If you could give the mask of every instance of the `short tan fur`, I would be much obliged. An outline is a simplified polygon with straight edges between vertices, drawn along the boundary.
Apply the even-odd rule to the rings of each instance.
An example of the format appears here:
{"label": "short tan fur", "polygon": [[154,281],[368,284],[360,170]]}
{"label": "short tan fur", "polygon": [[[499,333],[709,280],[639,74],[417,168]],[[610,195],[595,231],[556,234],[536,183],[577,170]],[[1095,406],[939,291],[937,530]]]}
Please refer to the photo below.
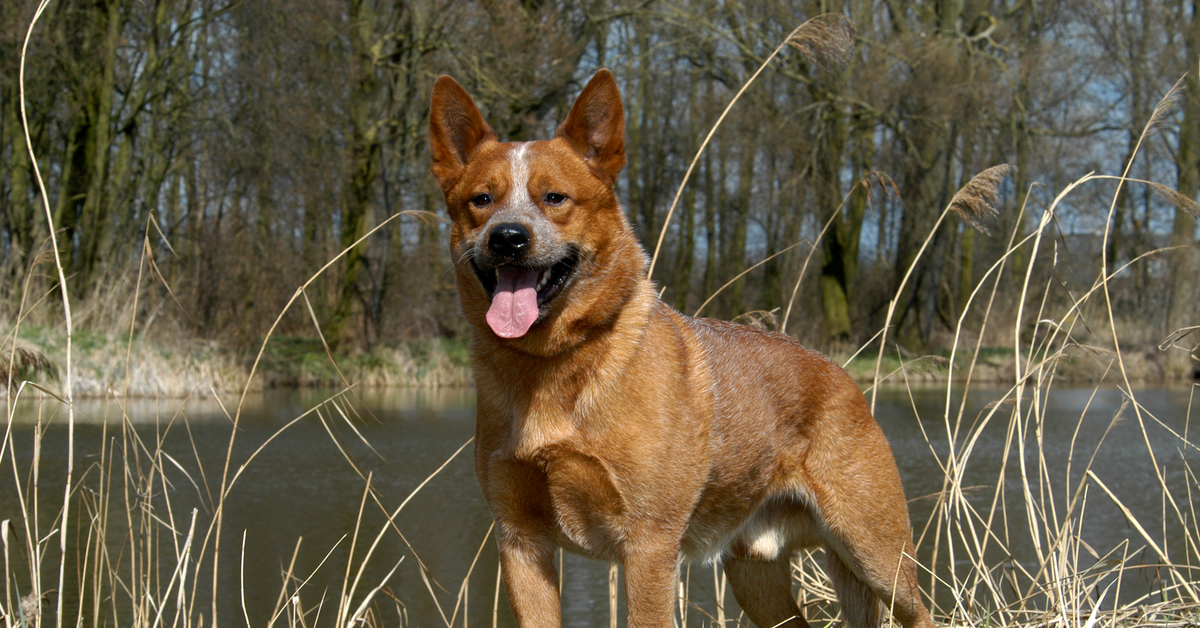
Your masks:
{"label": "short tan fur", "polygon": [[449,77],[438,78],[432,97],[430,135],[433,173],[441,186],[452,223],[451,246],[462,311],[472,328],[471,356],[478,392],[475,468],[495,521],[506,592],[520,627],[561,625],[556,548],[624,564],[629,627],[670,627],[680,560],[717,560],[723,565],[740,606],[758,627],[806,626],[792,590],[790,560],[801,548],[823,544],[843,617],[852,628],[876,628],[890,608],[903,628],[932,627],[918,588],[907,508],[892,452],[859,389],[837,364],[781,334],[715,320],[687,318],[661,302],[646,275],[647,260],[614,193],[614,184],[625,163],[623,109],[614,77],[603,69],[590,80],[552,140],[501,144],[465,90]]}

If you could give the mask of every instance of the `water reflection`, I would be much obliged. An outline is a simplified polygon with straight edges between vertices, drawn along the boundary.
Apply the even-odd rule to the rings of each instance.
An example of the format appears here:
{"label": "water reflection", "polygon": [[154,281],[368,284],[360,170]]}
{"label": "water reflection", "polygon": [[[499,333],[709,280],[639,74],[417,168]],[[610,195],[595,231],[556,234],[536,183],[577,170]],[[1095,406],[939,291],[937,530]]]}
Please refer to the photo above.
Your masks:
{"label": "water reflection", "polygon": [[[428,479],[473,436],[474,396],[466,390],[392,391],[271,391],[242,400],[237,433],[231,430],[239,399],[86,401],[76,404],[76,482],[98,487],[102,469],[116,485],[161,446],[165,477],[152,486],[161,546],[173,547],[165,526],[186,531],[193,508],[201,531],[214,514],[225,460],[233,437],[230,477],[237,475],[225,505],[218,597],[222,622],[242,617],[241,592],[251,626],[266,626],[284,586],[284,573],[296,554],[288,592],[306,580],[298,596],[303,608],[331,607],[365,561],[356,601],[404,558],[380,597],[382,605],[400,609],[414,625],[442,624],[457,612],[455,623],[491,624],[494,608],[501,626],[513,624],[501,591],[497,608],[496,552],[488,534],[492,523],[474,479],[470,445]],[[1156,475],[1161,472],[1173,495],[1186,497],[1194,486],[1183,465],[1197,462],[1196,449],[1188,444],[1189,390],[1140,391],[1136,398],[1145,412],[1140,422],[1117,390],[1055,390],[1049,398],[1021,400],[1044,409],[1045,422],[1021,426],[1024,439],[1011,437],[1008,405],[988,419],[1003,391],[979,390],[967,397],[955,449],[960,450],[980,424],[963,476],[972,512],[955,512],[956,517],[1005,520],[992,544],[988,562],[1037,571],[1035,539],[1028,531],[1029,516],[1018,482],[1023,441],[1036,522],[1061,522],[1068,499],[1083,480],[1087,464],[1122,503],[1172,551],[1184,552],[1183,532],[1170,516]],[[907,491],[921,559],[946,579],[952,559],[944,540],[936,557],[932,550],[938,531],[929,527],[951,445],[945,415],[945,389],[880,391],[876,414],[893,447]],[[26,402],[11,425],[12,455],[28,499],[34,429],[45,428],[38,481],[42,521],[51,521],[60,506],[67,454],[65,415],[55,404]],[[608,566],[569,555],[563,557],[564,626],[594,626],[608,621]],[[1157,561],[1142,538],[1108,496],[1089,485],[1083,525],[1076,532],[1101,554],[1128,541],[1132,563]],[[692,599],[714,613],[711,567],[693,567]],[[206,612],[212,567],[210,551],[193,575],[197,612]],[[22,520],[15,492],[0,489],[0,519]],[[115,529],[125,518],[116,503],[110,515]],[[957,576],[967,576],[959,547]],[[455,604],[469,572],[464,604]],[[390,525],[388,515],[409,499]],[[964,400],[952,397],[953,414]],[[1006,482],[997,502],[995,487]],[[13,486],[12,474],[0,486]],[[13,463],[1,460],[10,475]],[[938,597],[947,604],[944,585]]]}

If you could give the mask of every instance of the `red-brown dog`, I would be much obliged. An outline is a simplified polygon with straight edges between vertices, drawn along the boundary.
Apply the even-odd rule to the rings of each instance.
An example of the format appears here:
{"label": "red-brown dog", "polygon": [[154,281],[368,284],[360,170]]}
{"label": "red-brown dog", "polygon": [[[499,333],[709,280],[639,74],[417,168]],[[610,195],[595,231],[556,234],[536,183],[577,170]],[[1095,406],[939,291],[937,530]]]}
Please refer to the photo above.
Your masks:
{"label": "red-brown dog", "polygon": [[512,608],[521,627],[560,625],[558,578],[553,559],[556,547],[625,565],[628,627],[670,627],[680,559],[721,561],[739,605],[759,627],[806,626],[793,594],[790,560],[800,548],[822,543],[846,623],[855,628],[876,628],[888,608],[905,628],[933,626],[918,591],[906,502],[891,451],[858,388],[839,366],[783,335],[714,320],[686,318],[660,301],[646,275],[647,259],[613,191],[625,162],[623,106],[612,74],[603,69],[590,80],[552,141],[500,143],[465,90],[450,77],[439,77],[433,91],[430,133],[433,172],[443,190],[452,226],[451,244],[462,311],[472,326],[471,356],[478,392],[475,466],[481,487],[496,521],[504,580]]}

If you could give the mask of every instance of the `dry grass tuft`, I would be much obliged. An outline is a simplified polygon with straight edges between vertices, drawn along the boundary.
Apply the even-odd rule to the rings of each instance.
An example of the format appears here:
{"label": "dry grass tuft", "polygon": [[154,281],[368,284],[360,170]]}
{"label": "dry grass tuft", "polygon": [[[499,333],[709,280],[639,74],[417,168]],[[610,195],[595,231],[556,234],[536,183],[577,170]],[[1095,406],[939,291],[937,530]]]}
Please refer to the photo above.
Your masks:
{"label": "dry grass tuft", "polygon": [[1156,182],[1148,182],[1152,190],[1162,198],[1162,199],[1176,208],[1184,211],[1196,217],[1200,218],[1200,204],[1194,199],[1184,195],[1176,190],[1166,185]]}
{"label": "dry grass tuft", "polygon": [[38,349],[17,344],[2,353],[0,360],[0,380],[10,386],[19,380],[30,379],[40,376],[56,380],[60,374],[57,365]]}
{"label": "dry grass tuft", "polygon": [[1158,103],[1145,127],[1143,134],[1157,127],[1167,115],[1180,101],[1184,95],[1185,81],[1186,77],[1181,77]]}
{"label": "dry grass tuft", "polygon": [[733,322],[744,324],[757,329],[772,330],[780,328],[778,312],[779,308],[768,310],[757,310],[744,313],[733,319]]}
{"label": "dry grass tuft", "polygon": [[980,232],[991,235],[986,225],[998,215],[996,205],[1000,195],[1000,185],[1016,168],[1009,164],[1000,164],[989,168],[976,175],[953,196],[949,208],[964,222]]}
{"label": "dry grass tuft", "polygon": [[843,65],[848,61],[855,44],[855,30],[852,22],[842,14],[828,13],[814,17],[797,28],[787,40],[787,44],[799,52],[811,66],[826,69]]}

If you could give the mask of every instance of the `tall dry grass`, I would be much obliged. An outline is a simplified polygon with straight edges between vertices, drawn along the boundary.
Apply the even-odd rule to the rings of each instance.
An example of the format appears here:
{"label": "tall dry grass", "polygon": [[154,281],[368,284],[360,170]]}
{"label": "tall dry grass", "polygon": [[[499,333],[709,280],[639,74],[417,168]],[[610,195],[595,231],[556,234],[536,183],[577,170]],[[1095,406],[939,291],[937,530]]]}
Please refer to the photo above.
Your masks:
{"label": "tall dry grass", "polygon": [[[1088,174],[1064,188],[1037,218],[1036,229],[1008,234],[1007,252],[979,279],[955,327],[950,359],[927,356],[904,360],[891,372],[883,370],[895,309],[916,265],[915,259],[888,307],[885,326],[850,359],[875,345],[875,377],[867,392],[874,409],[879,386],[888,383],[909,386],[908,370],[932,359],[956,375],[946,384],[944,409],[937,418],[950,449],[941,454],[930,432],[923,435],[944,477],[930,520],[915,523],[919,553],[933,558],[922,566],[936,617],[950,625],[1053,625],[1091,628],[1101,625],[1193,626],[1200,622],[1200,533],[1191,493],[1200,487],[1190,461],[1199,449],[1188,430],[1196,385],[1180,432],[1146,410],[1133,383],[1122,337],[1132,326],[1115,315],[1109,285],[1125,268],[1165,254],[1165,249],[1147,251],[1112,272],[1105,258],[1092,285],[1062,301],[1053,300],[1057,251],[1046,251],[1055,236],[1054,221],[1068,196],[1084,185],[1117,181],[1106,225],[1110,224],[1121,186],[1147,185],[1185,211],[1198,214],[1196,203],[1157,183],[1128,178],[1137,149],[1121,176]],[[1061,386],[1059,372],[1083,354],[1115,379],[1125,401],[1112,420],[1135,420],[1146,448],[1139,464],[1153,470],[1157,482],[1144,488],[1161,500],[1160,528],[1148,529],[1103,480],[1123,471],[1107,466],[1100,442],[1092,450],[1078,449],[1074,438],[1068,446],[1066,477],[1055,471],[1044,438],[1046,425],[1074,422],[1076,436],[1082,431],[1086,410],[1077,417],[1051,416],[1046,401]],[[1003,164],[986,170],[967,182],[941,214],[917,253],[919,261],[941,224],[952,215],[981,232],[996,214],[1001,185],[1012,168]],[[993,335],[1010,338],[1014,369],[1009,386],[979,415],[968,414],[967,393],[978,384],[983,339],[997,320],[1010,320],[1014,328]],[[828,580],[810,553],[793,563],[801,604],[811,620],[836,620],[837,613]],[[1105,500],[1120,510],[1136,538],[1112,548],[1093,548],[1081,536],[1090,504]],[[993,479],[986,493],[964,483],[967,469],[977,470],[983,431],[1002,427],[1005,436],[999,465],[986,469]],[[1159,350],[1176,354],[1169,361],[1181,369],[1194,369],[1200,345],[1200,322],[1196,325],[1174,330],[1158,344]],[[1183,485],[1168,483],[1164,462],[1151,443],[1150,431],[1168,431],[1177,441],[1179,458],[1170,462],[1185,475]],[[705,620],[713,625],[744,625],[744,618],[732,618],[724,612],[725,585],[715,565],[709,598],[718,602],[718,614]],[[993,317],[1003,280],[1020,284],[1015,317]],[[1164,99],[1144,131],[1138,148],[1175,100],[1177,86]],[[1031,562],[1015,561],[1012,547],[1030,545],[1036,558]],[[1023,268],[1013,268],[1013,257],[1020,251],[1027,260]],[[681,593],[680,616],[685,618],[690,601]],[[1182,537],[1168,548],[1168,528]],[[828,223],[809,248],[815,253]],[[980,318],[969,331],[965,326],[969,315]],[[799,284],[811,258],[811,251],[800,272]],[[918,426],[932,417],[918,417]],[[1122,589],[1140,592],[1122,596]]]}
{"label": "tall dry grass", "polygon": [[[1139,184],[1121,176],[1086,175],[1063,190],[1041,214],[1034,231],[1009,233],[1007,253],[983,275],[958,323],[947,367],[966,375],[946,386],[944,408],[938,417],[919,417],[945,433],[924,434],[944,478],[930,519],[915,522],[916,541],[931,560],[921,565],[938,620],[953,626],[1186,626],[1200,622],[1200,534],[1191,492],[1200,487],[1190,463],[1197,449],[1188,427],[1174,433],[1186,482],[1168,482],[1163,461],[1150,444],[1150,432],[1169,427],[1145,409],[1127,375],[1119,330],[1107,293],[1114,274],[1104,271],[1063,309],[1046,299],[1035,269],[1058,263],[1046,250],[1054,217],[1066,197],[1080,187],[1115,178],[1122,185]],[[120,421],[102,428],[98,457],[75,459],[71,304],[62,290],[66,330],[65,395],[43,389],[30,442],[16,443],[15,405],[34,388],[14,368],[0,453],[1,482],[17,509],[0,520],[4,591],[0,598],[4,626],[114,626],[195,628],[251,624],[246,599],[237,600],[242,616],[219,616],[221,591],[245,591],[235,582],[245,565],[224,565],[226,555],[244,556],[245,537],[223,525],[226,503],[250,466],[285,431],[306,418],[356,435],[353,388],[314,405],[240,457],[235,449],[249,385],[225,409],[232,428],[222,464],[193,473],[162,445],[168,433],[190,429],[182,413],[153,432],[140,431],[118,400]],[[381,541],[392,534],[404,538],[395,518],[426,485],[420,482],[400,503],[385,503],[369,473],[360,471],[361,493],[355,526],[339,544],[349,547],[339,591],[310,589],[310,574],[295,571],[302,540],[297,538],[291,562],[281,569],[279,591],[266,626],[467,625],[467,592],[472,585],[494,588],[493,607],[470,612],[500,622],[499,575],[475,570],[491,534],[481,538],[467,575],[455,589],[443,590],[420,568],[427,589],[393,592],[387,585],[402,560],[420,561],[415,547],[405,556],[378,556]],[[1085,418],[1049,415],[1045,399],[1056,394],[1062,363],[1084,345],[1077,340],[1082,310],[1099,307],[1108,323],[1092,327],[1089,350],[1119,376],[1125,404],[1113,418],[1135,422],[1147,445],[1139,464],[1153,470],[1158,482],[1145,488],[1160,500],[1163,524],[1152,529],[1108,487],[1115,473],[1100,450],[1069,447],[1067,475],[1056,472],[1044,438],[1046,426]],[[972,389],[981,346],[1002,283],[1017,272],[1021,289],[1011,351],[1017,366],[1007,389],[980,414],[969,413],[965,393]],[[747,626],[732,601],[718,566],[684,566],[678,606],[681,625]],[[794,563],[799,598],[811,622],[837,621],[837,608],[819,560],[805,554]],[[1135,537],[1115,547],[1092,547],[1079,535],[1097,501],[1114,504],[1124,515]],[[974,223],[993,208],[1002,171],[990,169],[967,185],[938,221],[957,213]],[[51,415],[66,415],[69,462],[60,484],[47,485],[41,458]],[[983,431],[1002,427],[1004,455],[997,467],[983,469],[995,479],[984,490],[966,484],[967,470],[979,467]],[[910,361],[887,373],[881,368],[891,329],[885,326],[876,336],[876,380],[868,392],[873,403],[880,384],[905,384]],[[433,596],[439,617],[408,618],[404,597]],[[204,497],[204,508],[181,509],[170,495],[177,485],[191,486]],[[1164,351],[1189,351],[1194,345],[1195,327],[1164,338]],[[610,570],[610,625],[618,625],[620,573]],[[133,322],[129,324],[123,382],[136,378]],[[368,580],[366,564],[382,560],[392,567],[382,578]],[[6,346],[5,359],[10,366],[27,359],[15,342]],[[1034,561],[1014,561],[1012,547],[1031,545]],[[784,44],[819,49],[795,31]],[[384,512],[384,524],[369,527],[364,512]],[[299,287],[287,308],[305,300],[305,285]],[[1029,262],[1015,269],[1010,260],[1020,250]],[[983,321],[967,334],[967,312]],[[469,441],[428,477],[436,475],[469,445]],[[1167,545],[1167,526],[1184,540]],[[944,437],[949,446],[940,451],[933,442]],[[336,547],[319,548],[330,561]],[[1151,250],[1131,264],[1161,253]],[[1122,595],[1132,587],[1143,594]]]}
{"label": "tall dry grass", "polygon": [[[122,401],[139,382],[139,369],[148,358],[136,350],[138,319],[130,314],[118,402],[120,420],[114,425],[103,423],[99,451],[77,475],[75,396],[74,314],[46,190],[31,147],[25,111],[25,59],[35,26],[50,3],[42,0],[30,22],[22,47],[19,81],[21,117],[51,238],[50,246],[61,294],[64,331],[62,394],[21,378],[32,371],[50,371],[45,356],[21,346],[17,340],[22,322],[43,299],[23,300],[5,342],[5,429],[0,444],[0,467],[7,471],[16,512],[3,512],[0,528],[4,591],[0,598],[0,615],[6,627],[127,625],[154,628],[250,623],[243,593],[241,604],[243,618],[219,617],[223,548],[239,543],[223,534],[226,501],[251,463],[283,432],[311,414],[332,432],[332,423],[341,422],[357,435],[346,393],[331,397],[291,420],[245,457],[234,456],[243,406],[272,333],[288,310],[303,299],[307,305],[306,288],[358,244],[391,221],[385,221],[335,257],[296,290],[264,339],[236,402],[225,412],[232,426],[224,461],[219,469],[201,469],[198,478],[162,447],[168,432],[189,430],[185,414],[180,412],[152,433],[137,430]],[[374,625],[387,602],[382,594],[396,567],[378,582],[364,580],[364,568],[410,498],[395,506],[382,504],[368,474],[364,476],[361,510],[376,506],[388,515],[378,531],[357,525],[345,541],[351,548],[340,592],[307,591],[307,576],[286,568],[269,626],[309,626],[335,619],[336,626]],[[46,486],[41,454],[49,428],[49,416],[64,414],[67,432],[67,467],[60,486]],[[46,396],[37,400],[31,443],[16,444],[15,420],[18,404],[36,391]],[[204,507],[181,513],[169,496],[176,483],[189,483],[201,496]],[[143,274],[152,272],[151,247],[146,246],[134,286],[142,286]],[[141,289],[135,289],[127,308],[115,309],[137,313]],[[57,511],[46,504],[61,497]],[[403,617],[402,602],[391,602]]]}

